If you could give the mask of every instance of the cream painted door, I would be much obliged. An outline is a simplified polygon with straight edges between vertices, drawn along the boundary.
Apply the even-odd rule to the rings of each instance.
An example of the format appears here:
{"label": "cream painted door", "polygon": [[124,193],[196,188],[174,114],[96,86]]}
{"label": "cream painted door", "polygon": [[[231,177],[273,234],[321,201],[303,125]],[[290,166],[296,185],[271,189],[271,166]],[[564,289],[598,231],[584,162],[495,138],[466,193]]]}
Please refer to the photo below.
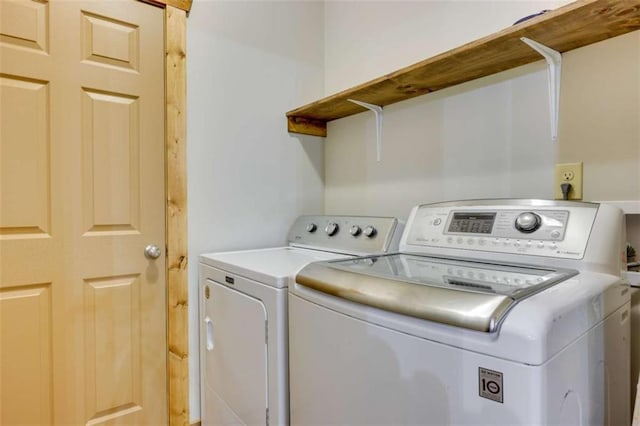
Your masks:
{"label": "cream painted door", "polygon": [[[167,423],[164,174],[164,74],[163,10],[134,0],[0,0],[0,425],[140,424],[159,425]],[[154,260],[146,259],[143,252],[146,244],[158,244],[164,254]]]}

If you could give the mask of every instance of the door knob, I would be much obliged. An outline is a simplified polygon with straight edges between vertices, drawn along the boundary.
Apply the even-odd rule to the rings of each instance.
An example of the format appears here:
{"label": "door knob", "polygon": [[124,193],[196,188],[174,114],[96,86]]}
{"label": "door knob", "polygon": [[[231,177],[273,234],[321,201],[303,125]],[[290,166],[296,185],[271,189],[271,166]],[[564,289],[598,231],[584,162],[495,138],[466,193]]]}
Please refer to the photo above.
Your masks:
{"label": "door knob", "polygon": [[157,259],[161,254],[161,250],[158,246],[154,244],[151,244],[146,246],[144,250],[144,254],[147,259]]}

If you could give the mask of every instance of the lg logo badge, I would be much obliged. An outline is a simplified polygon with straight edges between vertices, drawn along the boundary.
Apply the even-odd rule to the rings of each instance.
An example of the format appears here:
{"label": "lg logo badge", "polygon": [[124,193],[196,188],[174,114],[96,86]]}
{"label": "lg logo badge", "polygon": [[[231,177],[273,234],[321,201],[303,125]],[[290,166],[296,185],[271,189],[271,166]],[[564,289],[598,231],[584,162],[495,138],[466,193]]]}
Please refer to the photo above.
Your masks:
{"label": "lg logo badge", "polygon": [[503,374],[500,372],[479,367],[479,396],[485,398],[501,403],[503,403]]}

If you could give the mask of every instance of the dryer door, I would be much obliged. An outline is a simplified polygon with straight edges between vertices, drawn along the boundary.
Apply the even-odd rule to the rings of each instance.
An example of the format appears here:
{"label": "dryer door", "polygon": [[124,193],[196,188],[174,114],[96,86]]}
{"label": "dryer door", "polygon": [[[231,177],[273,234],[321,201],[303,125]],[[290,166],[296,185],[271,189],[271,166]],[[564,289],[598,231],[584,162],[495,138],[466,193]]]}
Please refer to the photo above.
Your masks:
{"label": "dryer door", "polygon": [[259,300],[213,281],[207,280],[205,285],[209,287],[210,297],[205,303],[204,319],[206,324],[203,334],[204,356],[203,365],[206,390],[211,396],[206,403],[213,405],[205,410],[213,418],[203,419],[203,424],[237,424],[266,425],[267,391],[267,363],[266,328],[267,314],[264,304]]}

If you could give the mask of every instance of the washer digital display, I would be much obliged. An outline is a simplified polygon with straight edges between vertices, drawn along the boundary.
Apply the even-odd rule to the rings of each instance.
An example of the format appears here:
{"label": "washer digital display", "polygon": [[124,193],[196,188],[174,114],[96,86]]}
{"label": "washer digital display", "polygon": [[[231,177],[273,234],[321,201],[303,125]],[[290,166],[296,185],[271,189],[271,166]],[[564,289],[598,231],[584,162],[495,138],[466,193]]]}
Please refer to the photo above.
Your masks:
{"label": "washer digital display", "polygon": [[463,212],[455,212],[446,232],[457,233],[491,234],[496,216],[496,212],[484,212],[480,213],[476,212],[471,213]]}

